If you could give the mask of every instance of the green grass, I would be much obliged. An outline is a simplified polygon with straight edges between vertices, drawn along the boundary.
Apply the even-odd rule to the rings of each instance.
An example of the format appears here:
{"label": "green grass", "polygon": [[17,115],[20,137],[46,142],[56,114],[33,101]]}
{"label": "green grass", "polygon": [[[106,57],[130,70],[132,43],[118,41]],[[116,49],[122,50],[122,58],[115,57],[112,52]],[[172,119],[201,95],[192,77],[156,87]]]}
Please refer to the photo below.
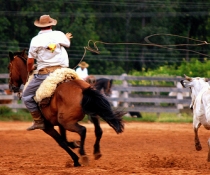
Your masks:
{"label": "green grass", "polygon": [[158,115],[156,114],[158,113],[140,113],[142,114],[142,118],[123,117],[124,120],[128,122],[155,122],[176,123],[192,123],[193,120],[192,115],[193,114],[183,113],[178,114],[172,113],[162,113]]}
{"label": "green grass", "polygon": [[[162,113],[158,115],[155,113],[140,113],[142,114],[142,118],[138,118],[128,117],[124,116],[123,119],[124,121],[129,122],[153,122],[178,123],[192,123],[192,114],[188,112],[189,113],[184,113],[184,112],[179,114],[171,113]],[[22,109],[15,111],[12,110],[12,109],[5,106],[1,106],[0,109],[0,121],[32,121],[32,118],[30,114],[27,109]],[[87,123],[88,121],[88,116],[86,115],[82,122]],[[101,120],[102,122],[104,121],[102,120]]]}
{"label": "green grass", "polygon": [[20,109],[16,111],[14,111],[10,108],[6,106],[1,106],[0,109],[0,120],[3,121],[32,121],[32,118],[29,112],[27,111],[29,110],[24,109]]}

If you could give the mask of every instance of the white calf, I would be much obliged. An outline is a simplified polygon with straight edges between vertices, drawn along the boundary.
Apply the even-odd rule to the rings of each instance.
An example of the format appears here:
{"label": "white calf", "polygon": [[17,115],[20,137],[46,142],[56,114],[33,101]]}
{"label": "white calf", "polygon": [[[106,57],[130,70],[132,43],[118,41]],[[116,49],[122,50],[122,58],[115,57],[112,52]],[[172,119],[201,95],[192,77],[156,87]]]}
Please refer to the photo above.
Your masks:
{"label": "white calf", "polygon": [[[198,130],[201,125],[202,125],[208,130],[210,130],[210,86],[208,82],[208,79],[204,78],[197,77],[195,78],[191,78],[185,75],[185,80],[181,80],[181,84],[186,88],[190,88],[191,90],[191,97],[192,99],[190,107],[193,109],[193,124],[195,136],[195,147],[197,151],[199,151],[203,148],[202,147],[199,140],[198,134]],[[210,138],[208,141],[209,150],[208,157],[207,161],[210,162]]]}

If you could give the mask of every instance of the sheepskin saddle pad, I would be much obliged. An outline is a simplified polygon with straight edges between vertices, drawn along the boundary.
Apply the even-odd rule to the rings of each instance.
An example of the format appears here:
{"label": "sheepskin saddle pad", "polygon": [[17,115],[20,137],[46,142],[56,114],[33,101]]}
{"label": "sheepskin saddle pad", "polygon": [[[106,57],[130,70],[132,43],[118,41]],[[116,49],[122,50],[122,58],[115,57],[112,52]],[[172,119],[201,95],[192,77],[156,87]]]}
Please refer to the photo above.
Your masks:
{"label": "sheepskin saddle pad", "polygon": [[42,104],[42,100],[44,101],[44,99],[49,99],[47,100],[43,103],[46,104],[46,101],[48,101],[47,104],[50,100],[50,98],[53,94],[58,84],[63,83],[61,82],[69,81],[77,79],[81,79],[73,69],[67,68],[58,68],[60,69],[56,69],[54,72],[50,73],[48,77],[41,83],[39,88],[37,90],[34,99],[40,105],[41,102]]}

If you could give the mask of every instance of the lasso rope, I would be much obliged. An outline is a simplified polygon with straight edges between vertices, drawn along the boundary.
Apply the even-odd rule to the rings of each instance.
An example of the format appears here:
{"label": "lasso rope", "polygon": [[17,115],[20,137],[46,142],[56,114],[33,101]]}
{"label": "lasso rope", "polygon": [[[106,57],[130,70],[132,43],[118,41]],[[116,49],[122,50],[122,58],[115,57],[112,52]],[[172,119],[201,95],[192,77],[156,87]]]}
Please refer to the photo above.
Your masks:
{"label": "lasso rope", "polygon": [[[197,52],[193,50],[185,49],[180,49],[174,48],[172,47],[181,46],[196,46],[209,45],[210,43],[208,43],[205,41],[195,39],[183,36],[170,34],[155,34],[145,37],[144,39],[146,43],[130,43],[126,42],[120,43],[111,43],[100,41],[96,41],[90,40],[88,41],[88,45],[84,47],[84,52],[83,56],[78,64],[83,60],[86,54],[87,50],[89,50],[91,52],[98,54],[100,54],[100,52],[98,48],[97,43],[108,45],[131,45],[148,46],[153,46],[167,49],[172,50],[187,51],[195,53],[199,55],[204,55],[202,56],[210,57],[210,55],[205,54],[200,52]],[[182,44],[168,45],[164,45],[153,43],[148,39],[155,36],[173,36],[190,40],[195,41],[200,43],[196,44]],[[90,43],[92,43],[93,47],[90,46]],[[75,68],[77,67],[76,65]]]}
{"label": "lasso rope", "polygon": [[[191,38],[178,35],[168,34],[155,34],[145,37],[146,38],[144,40],[148,43],[153,44],[151,45],[155,46],[168,49],[173,50],[179,50],[192,52],[194,53],[208,57],[210,57],[210,55],[204,54],[199,52],[193,51],[195,50],[183,49],[178,49],[172,48],[170,47],[181,46],[197,46],[208,45],[210,44],[205,41],[199,40],[198,40]],[[160,35],[170,36],[174,36],[176,37],[188,39],[193,41],[200,42],[200,44],[184,44],[168,45],[160,45],[150,42],[149,38],[155,36],[162,36]]]}

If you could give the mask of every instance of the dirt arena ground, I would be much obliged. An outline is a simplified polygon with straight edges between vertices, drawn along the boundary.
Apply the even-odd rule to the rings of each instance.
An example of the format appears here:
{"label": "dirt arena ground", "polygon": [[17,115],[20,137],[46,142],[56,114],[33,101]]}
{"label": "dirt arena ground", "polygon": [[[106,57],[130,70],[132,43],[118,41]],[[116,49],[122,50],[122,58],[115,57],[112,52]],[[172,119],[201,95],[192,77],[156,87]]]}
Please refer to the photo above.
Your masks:
{"label": "dirt arena ground", "polygon": [[[14,122],[0,122],[0,175],[77,175],[109,175],[113,174],[118,175],[132,175],[137,174],[148,175],[152,174],[169,175],[187,175],[210,174],[210,163],[206,162],[208,149],[207,144],[207,140],[210,135],[210,131],[205,130],[202,126],[198,133],[204,150],[197,152],[194,147],[194,136],[192,124],[171,124],[149,123],[126,123],[124,133],[117,135],[114,130],[104,123],[101,124],[104,132],[101,142],[101,147],[102,157],[98,160],[94,160],[92,156],[94,139],[95,139],[93,124],[84,124],[87,128],[87,137],[85,147],[90,161],[88,166],[74,167],[71,159],[63,149],[59,147],[57,143],[50,137],[40,130],[30,131],[24,130],[32,123]],[[68,140],[79,140],[78,135],[74,133],[68,133]],[[75,153],[79,152],[76,148]]]}

